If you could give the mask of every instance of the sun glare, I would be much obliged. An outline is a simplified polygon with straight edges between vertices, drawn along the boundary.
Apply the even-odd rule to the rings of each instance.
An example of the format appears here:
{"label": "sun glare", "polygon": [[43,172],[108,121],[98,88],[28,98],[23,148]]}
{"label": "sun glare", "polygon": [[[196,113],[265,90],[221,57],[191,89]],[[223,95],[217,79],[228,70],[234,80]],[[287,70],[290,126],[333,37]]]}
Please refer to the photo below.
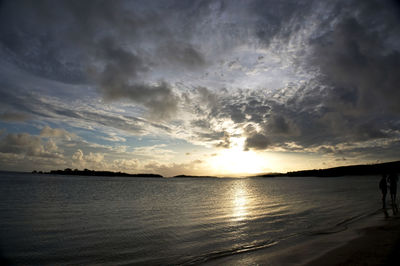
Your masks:
{"label": "sun glare", "polygon": [[237,221],[244,220],[248,214],[248,199],[247,190],[243,187],[242,183],[241,185],[238,189],[238,186],[234,191],[233,210],[233,215],[235,220]]}
{"label": "sun glare", "polygon": [[215,156],[211,158],[210,163],[211,167],[218,173],[224,175],[232,175],[236,176],[254,174],[263,172],[266,167],[266,162],[264,158],[260,155],[253,151],[244,151],[240,144],[229,149],[224,150],[220,152]]}

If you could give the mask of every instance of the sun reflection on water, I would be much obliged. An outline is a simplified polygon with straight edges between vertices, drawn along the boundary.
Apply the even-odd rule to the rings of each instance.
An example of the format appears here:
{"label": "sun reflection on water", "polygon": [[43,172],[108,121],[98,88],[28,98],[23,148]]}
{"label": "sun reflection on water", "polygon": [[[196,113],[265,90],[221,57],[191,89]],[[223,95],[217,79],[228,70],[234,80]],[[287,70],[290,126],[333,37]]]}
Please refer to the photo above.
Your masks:
{"label": "sun reflection on water", "polygon": [[243,179],[241,182],[237,182],[234,187],[233,190],[233,218],[235,221],[239,221],[243,220],[248,216],[249,206],[248,192],[245,184]]}

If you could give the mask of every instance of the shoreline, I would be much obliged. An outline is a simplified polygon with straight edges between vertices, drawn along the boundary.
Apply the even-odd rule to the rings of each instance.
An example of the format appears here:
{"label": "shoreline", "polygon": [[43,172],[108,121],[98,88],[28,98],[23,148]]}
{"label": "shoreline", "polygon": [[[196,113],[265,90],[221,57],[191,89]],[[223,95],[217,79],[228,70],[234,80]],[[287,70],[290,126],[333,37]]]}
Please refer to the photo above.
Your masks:
{"label": "shoreline", "polygon": [[400,247],[400,215],[392,215],[391,209],[390,214],[386,219],[383,211],[378,211],[373,215],[349,225],[348,229],[337,233],[312,236],[304,241],[300,241],[296,243],[285,243],[278,248],[273,247],[218,259],[204,263],[204,265],[303,265],[308,266],[331,265],[400,265],[400,256],[396,252]]}
{"label": "shoreline", "polygon": [[329,251],[303,265],[309,266],[326,265],[400,265],[400,256],[397,251],[400,247],[400,216],[390,216],[383,224],[376,226],[368,227],[361,229],[361,235],[340,246]]}

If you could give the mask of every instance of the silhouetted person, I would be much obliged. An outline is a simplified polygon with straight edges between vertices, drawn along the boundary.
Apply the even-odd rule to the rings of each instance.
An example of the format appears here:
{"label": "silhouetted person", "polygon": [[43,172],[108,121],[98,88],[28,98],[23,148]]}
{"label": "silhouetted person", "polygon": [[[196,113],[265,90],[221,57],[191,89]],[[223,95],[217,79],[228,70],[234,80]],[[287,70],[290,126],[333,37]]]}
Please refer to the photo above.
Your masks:
{"label": "silhouetted person", "polygon": [[379,187],[382,193],[382,199],[383,209],[386,209],[386,203],[387,187],[387,175],[385,174],[383,174],[381,179],[379,183]]}
{"label": "silhouetted person", "polygon": [[395,212],[396,214],[398,210],[397,207],[396,197],[397,191],[397,186],[398,178],[397,174],[393,172],[394,173],[389,174],[388,179],[390,187],[390,191],[392,206],[394,214]]}

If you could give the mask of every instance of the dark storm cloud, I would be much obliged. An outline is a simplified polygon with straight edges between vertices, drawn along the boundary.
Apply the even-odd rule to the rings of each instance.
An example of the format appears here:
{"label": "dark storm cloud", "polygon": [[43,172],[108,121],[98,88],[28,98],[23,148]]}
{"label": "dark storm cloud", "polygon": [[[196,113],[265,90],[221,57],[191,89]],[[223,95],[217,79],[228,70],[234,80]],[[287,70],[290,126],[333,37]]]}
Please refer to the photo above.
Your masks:
{"label": "dark storm cloud", "polygon": [[138,84],[131,85],[124,83],[120,83],[120,80],[115,80],[107,80],[106,83],[102,83],[102,89],[106,98],[110,100],[121,99],[129,99],[143,105],[149,109],[151,117],[157,119],[165,119],[169,118],[176,113],[178,107],[177,106],[179,98],[172,90],[169,84],[162,82],[156,85]]}
{"label": "dark storm cloud", "polygon": [[315,57],[314,61],[320,68],[324,76],[324,80],[327,84],[331,84],[335,87],[331,93],[332,103],[338,100],[340,104],[346,105],[351,110],[357,110],[363,112],[369,111],[374,112],[384,110],[396,112],[400,111],[398,100],[400,97],[400,91],[396,88],[400,81],[400,56],[399,47],[393,47],[388,41],[389,36],[400,34],[400,26],[396,29],[386,29],[384,32],[380,27],[384,27],[388,25],[380,25],[379,30],[372,30],[369,25],[364,25],[355,18],[347,18],[338,24],[333,31],[323,35],[312,43],[315,50]]}
{"label": "dark storm cloud", "polygon": [[221,111],[221,112],[225,113],[229,113],[230,117],[234,123],[241,123],[245,121],[246,120],[245,111],[244,113],[245,105],[243,104],[232,104],[230,105],[225,105]]}
{"label": "dark storm cloud", "polygon": [[[158,118],[166,118],[175,115],[179,98],[167,81],[155,83],[145,79],[157,68],[181,70],[195,70],[207,66],[204,51],[211,55],[227,52],[235,47],[258,40],[259,44],[266,46],[277,34],[283,39],[285,24],[309,10],[310,2],[298,4],[295,0],[283,3],[272,1],[252,1],[248,2],[234,1],[193,1],[186,3],[179,1],[137,1],[133,2],[123,1],[37,1],[33,4],[30,0],[17,2],[5,2],[1,11],[0,39],[8,59],[24,69],[35,74],[69,83],[95,81],[104,95],[110,99],[127,98],[148,108],[152,116]],[[245,120],[239,106],[230,106],[233,120],[239,123]]]}
{"label": "dark storm cloud", "polygon": [[158,52],[160,58],[166,58],[164,64],[177,65],[181,65],[190,69],[195,69],[205,65],[205,60],[202,54],[192,46],[187,44],[173,43],[168,43],[159,47]]}
{"label": "dark storm cloud", "polygon": [[176,112],[179,98],[173,91],[169,84],[162,82],[156,85],[152,85],[137,81],[141,73],[148,71],[148,68],[140,57],[135,54],[124,49],[118,45],[113,39],[108,38],[102,40],[97,48],[98,50],[96,54],[98,59],[104,64],[103,69],[99,71],[94,68],[91,72],[95,80],[97,80],[103,93],[107,99],[129,99],[137,103],[142,104],[150,110],[150,114],[155,118],[168,118]]}
{"label": "dark storm cloud", "polygon": [[383,138],[399,138],[398,134],[394,133],[398,128],[399,101],[400,97],[398,87],[400,80],[400,18],[391,1],[351,1],[337,3],[333,13],[326,20],[336,20],[336,23],[321,23],[318,37],[310,40],[311,56],[307,59],[311,67],[318,67],[318,75],[312,80],[297,91],[295,96],[288,100],[288,108],[296,111],[295,121],[301,133],[298,137],[292,139],[305,146],[328,143],[335,144],[347,142],[364,141]]}
{"label": "dark storm cloud", "polygon": [[265,149],[269,147],[271,143],[267,136],[263,135],[265,134],[256,133],[246,138],[244,149],[247,150],[251,149],[260,150]]}
{"label": "dark storm cloud", "polygon": [[282,135],[288,134],[292,131],[291,128],[290,124],[285,117],[284,117],[280,115],[275,115],[277,116],[274,116],[269,119],[268,128],[271,128],[271,131],[276,133],[279,134],[284,134]]}
{"label": "dark storm cloud", "polygon": [[[400,123],[397,116],[384,113],[375,113],[365,112],[347,113],[348,109],[341,109],[336,106],[325,106],[324,102],[329,102],[333,88],[325,88],[311,82],[298,88],[294,95],[283,102],[276,101],[269,95],[261,91],[257,92],[244,90],[237,94],[222,95],[214,94],[207,90],[203,90],[199,93],[204,100],[202,104],[213,108],[204,108],[198,113],[206,117],[192,121],[191,125],[204,130],[200,132],[195,132],[197,138],[206,141],[215,141],[219,147],[226,147],[230,145],[224,145],[226,138],[222,131],[214,131],[210,121],[218,121],[218,119],[229,119],[233,121],[236,127],[245,129],[243,135],[246,139],[244,149],[262,150],[279,147],[285,150],[296,151],[326,145],[336,145],[364,141],[399,138]],[[241,120],[237,118],[235,110],[239,110]],[[335,100],[336,104],[341,104],[340,100]],[[296,142],[295,146],[287,144]],[[364,150],[370,152],[372,148]]]}
{"label": "dark storm cloud", "polygon": [[[95,81],[98,85],[101,92],[109,99],[127,98],[148,108],[152,117],[159,118],[168,118],[175,113],[179,99],[171,87],[166,82],[150,83],[142,77],[158,65],[168,65],[172,67],[194,68],[204,65],[204,59],[201,53],[188,42],[183,42],[172,33],[168,21],[171,14],[174,10],[170,8],[171,4],[157,4],[166,8],[162,13],[158,8],[144,5],[140,2],[116,1],[118,2],[102,1],[37,1],[34,5],[31,1],[5,2],[1,10],[1,22],[0,33],[4,57],[26,70],[37,75],[70,83]],[[157,47],[148,51],[149,43]]]}
{"label": "dark storm cloud", "polygon": [[251,97],[247,99],[247,105],[246,103],[244,112],[250,117],[249,121],[256,123],[261,123],[263,122],[265,117],[269,112],[271,108],[268,104],[264,104],[256,97]]}
{"label": "dark storm cloud", "polygon": [[[301,51],[297,55],[299,62],[308,64],[308,71],[316,73],[313,79],[302,85],[298,84],[294,95],[290,97],[283,97],[284,102],[279,102],[267,97],[260,97],[252,104],[245,100],[245,110],[241,112],[247,119],[236,119],[235,108],[230,113],[232,120],[239,123],[253,122],[261,127],[260,131],[247,135],[246,148],[263,149],[273,146],[287,147],[285,142],[294,142],[304,147],[310,147],[327,144],[333,145],[381,139],[398,139],[400,97],[398,87],[400,80],[400,19],[398,6],[395,8],[393,1],[336,1],[333,6],[326,4],[327,12],[318,25],[318,31],[310,35],[307,57],[306,59]],[[282,42],[286,41],[285,37],[288,29],[293,34],[297,32],[292,22],[299,21],[299,28],[306,21],[301,21],[301,17],[307,14],[303,9],[291,14],[291,19],[283,29],[276,30],[275,35],[281,37]],[[255,119],[251,122],[249,111],[264,98],[268,103],[265,111],[256,111]],[[269,45],[268,39],[265,44]],[[284,91],[278,92],[283,95]]]}
{"label": "dark storm cloud", "polygon": [[[0,10],[0,38],[1,42],[0,46],[2,58],[14,63],[23,69],[35,74],[43,77],[65,81],[72,83],[78,83],[83,81],[85,77],[78,59],[82,58],[83,54],[78,55],[73,53],[74,49],[68,45],[72,44],[67,38],[66,32],[61,26],[69,21],[66,17],[62,9],[62,3],[57,3],[50,1],[3,1]],[[57,34],[60,38],[54,38]]]}
{"label": "dark storm cloud", "polygon": [[[69,83],[94,81],[107,99],[127,98],[149,109],[153,118],[167,118],[173,116],[177,109],[179,98],[168,82],[149,82],[146,78],[156,67],[179,69],[196,69],[204,67],[207,63],[202,50],[206,49],[215,53],[222,52],[253,39],[262,36],[261,40],[266,43],[278,33],[285,20],[290,20],[296,9],[303,10],[294,2],[287,4],[277,4],[273,2],[260,2],[254,1],[247,4],[240,2],[208,1],[194,1],[189,4],[178,1],[157,1],[150,3],[146,1],[57,1],[37,1],[33,3],[29,1],[9,2],[2,4],[0,22],[1,42],[6,58],[26,70],[37,75]],[[235,121],[242,122],[244,118],[237,107],[230,106]],[[253,27],[262,30],[255,32],[248,30]],[[225,17],[226,21],[220,21],[218,17]]]}
{"label": "dark storm cloud", "polygon": [[[152,119],[173,118],[182,102],[196,117],[189,123],[196,138],[203,141],[213,141],[222,147],[231,146],[225,130],[215,124],[227,119],[231,120],[236,128],[244,128],[245,149],[291,148],[287,143],[294,142],[300,147],[310,148],[362,141],[399,138],[400,84],[400,10],[397,1],[360,0],[319,1],[259,1],[36,1],[4,1],[0,11],[0,37],[2,58],[32,73],[68,83],[93,82],[105,98],[111,100],[128,99],[147,108]],[[221,54],[234,54],[242,46],[269,50],[282,61],[288,60],[289,64],[278,66],[283,69],[290,67],[296,68],[292,83],[273,92],[268,86],[249,90],[212,88],[205,85],[187,84],[183,73],[188,70],[193,72],[202,70]],[[69,109],[33,100],[25,105],[5,94],[4,102],[11,102],[21,112],[48,117],[68,117],[141,133],[143,121]],[[178,71],[183,87],[196,88],[189,92],[179,94],[167,75],[172,71]],[[296,79],[299,72],[305,72],[311,77],[300,81]],[[266,54],[257,58],[269,60]]]}
{"label": "dark storm cloud", "polygon": [[278,36],[281,41],[287,41],[292,34],[300,28],[304,21],[311,12],[313,12],[314,5],[314,0],[304,1],[291,0],[285,1],[267,1],[259,0],[249,2],[249,13],[257,21],[255,26],[256,30],[255,34],[263,45],[270,45],[274,37]]}

